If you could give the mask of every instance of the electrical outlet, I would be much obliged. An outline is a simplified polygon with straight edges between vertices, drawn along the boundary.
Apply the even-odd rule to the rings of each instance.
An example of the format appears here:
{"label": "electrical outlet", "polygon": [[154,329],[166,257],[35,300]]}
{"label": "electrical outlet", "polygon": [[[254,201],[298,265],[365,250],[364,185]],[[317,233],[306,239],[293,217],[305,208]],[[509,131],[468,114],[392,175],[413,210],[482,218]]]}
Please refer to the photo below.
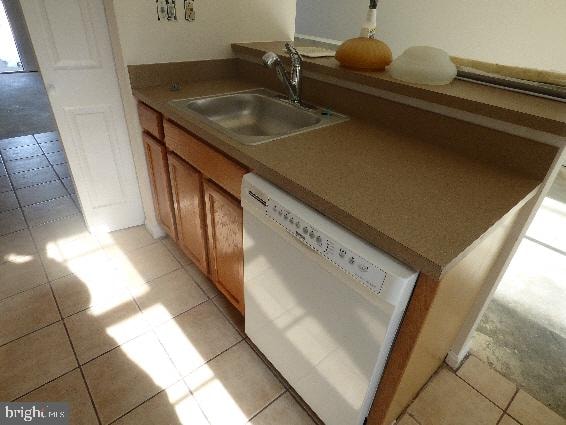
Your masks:
{"label": "electrical outlet", "polygon": [[185,20],[192,22],[196,20],[196,13],[194,4],[194,0],[184,0],[185,14]]}
{"label": "electrical outlet", "polygon": [[166,0],[156,0],[157,16],[158,21],[166,21],[167,19],[167,4]]}

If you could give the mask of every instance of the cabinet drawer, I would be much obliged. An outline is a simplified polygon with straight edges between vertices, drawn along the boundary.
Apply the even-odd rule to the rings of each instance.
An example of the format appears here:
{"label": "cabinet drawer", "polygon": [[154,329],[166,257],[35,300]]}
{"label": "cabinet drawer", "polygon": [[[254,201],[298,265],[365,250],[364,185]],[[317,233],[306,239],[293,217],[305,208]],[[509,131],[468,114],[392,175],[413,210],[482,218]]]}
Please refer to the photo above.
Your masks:
{"label": "cabinet drawer", "polygon": [[161,114],[146,105],[142,103],[138,103],[138,111],[140,124],[143,129],[152,135],[156,138],[162,141],[164,140],[163,118]]}
{"label": "cabinet drawer", "polygon": [[181,128],[171,122],[165,121],[164,125],[165,129],[165,141],[168,148],[184,159],[236,198],[240,199],[241,182],[244,175],[248,172],[245,168],[208,145]]}

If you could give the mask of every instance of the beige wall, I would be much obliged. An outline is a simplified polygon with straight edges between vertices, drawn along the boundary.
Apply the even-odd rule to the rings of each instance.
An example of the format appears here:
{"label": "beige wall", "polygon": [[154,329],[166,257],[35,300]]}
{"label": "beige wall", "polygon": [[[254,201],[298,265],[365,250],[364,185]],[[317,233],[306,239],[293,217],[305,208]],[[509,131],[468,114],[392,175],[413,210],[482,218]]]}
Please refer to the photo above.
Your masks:
{"label": "beige wall", "polygon": [[[127,64],[135,64],[222,58],[231,57],[230,43],[249,41],[269,41],[293,38],[294,33],[296,0],[247,0],[233,1],[217,0],[195,1],[197,21],[189,23],[183,19],[176,22],[158,22],[156,18],[155,0],[115,0],[114,4],[123,53]],[[178,7],[178,18],[183,18],[182,7]],[[181,6],[183,1],[177,1]]]}
{"label": "beige wall", "polygon": [[[566,72],[566,26],[564,22],[566,15],[566,2],[562,0],[431,0],[425,1],[403,0],[380,0],[378,8],[378,36],[390,45],[395,55],[399,55],[406,48],[413,45],[431,45],[442,48],[454,55],[492,62]],[[297,33],[337,40],[342,40],[357,36],[369,2],[364,0],[297,0]]]}
{"label": "beige wall", "polygon": [[[142,200],[146,217],[146,226],[155,237],[164,235],[163,229],[159,226],[155,214],[139,124],[137,116],[136,102],[131,93],[127,65],[150,63],[226,58],[232,56],[230,44],[234,42],[248,41],[292,39],[294,34],[295,14],[295,0],[245,0],[234,2],[219,0],[196,1],[197,20],[193,22],[182,21],[174,22],[158,22],[156,18],[155,0],[104,0],[118,76]],[[184,17],[180,8],[178,12],[179,18]]]}

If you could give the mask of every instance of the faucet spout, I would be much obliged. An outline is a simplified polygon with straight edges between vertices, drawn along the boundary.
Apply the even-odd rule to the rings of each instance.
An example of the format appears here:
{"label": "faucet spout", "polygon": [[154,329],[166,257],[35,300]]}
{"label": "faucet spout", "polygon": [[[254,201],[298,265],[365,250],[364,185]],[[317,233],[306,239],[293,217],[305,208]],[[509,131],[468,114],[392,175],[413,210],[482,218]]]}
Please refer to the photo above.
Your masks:
{"label": "faucet spout", "polygon": [[301,103],[301,78],[302,58],[298,52],[290,43],[286,43],[285,47],[291,59],[292,66],[290,76],[286,71],[280,58],[274,52],[269,52],[264,55],[262,59],[265,66],[271,69],[275,69],[278,77],[285,87],[288,93],[289,101],[296,103]]}

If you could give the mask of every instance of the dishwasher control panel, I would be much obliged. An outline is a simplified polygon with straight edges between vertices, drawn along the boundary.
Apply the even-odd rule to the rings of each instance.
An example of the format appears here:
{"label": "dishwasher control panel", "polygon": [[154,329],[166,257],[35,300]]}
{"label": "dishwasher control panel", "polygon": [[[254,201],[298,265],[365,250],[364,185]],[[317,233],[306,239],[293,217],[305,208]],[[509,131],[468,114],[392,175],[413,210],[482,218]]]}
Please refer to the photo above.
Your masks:
{"label": "dishwasher control panel", "polygon": [[268,217],[283,227],[289,233],[306,245],[350,275],[358,280],[372,291],[378,294],[381,292],[386,275],[384,271],[367,260],[338,243],[325,234],[321,231],[288,210],[272,199],[268,199],[265,205],[265,211]]}

